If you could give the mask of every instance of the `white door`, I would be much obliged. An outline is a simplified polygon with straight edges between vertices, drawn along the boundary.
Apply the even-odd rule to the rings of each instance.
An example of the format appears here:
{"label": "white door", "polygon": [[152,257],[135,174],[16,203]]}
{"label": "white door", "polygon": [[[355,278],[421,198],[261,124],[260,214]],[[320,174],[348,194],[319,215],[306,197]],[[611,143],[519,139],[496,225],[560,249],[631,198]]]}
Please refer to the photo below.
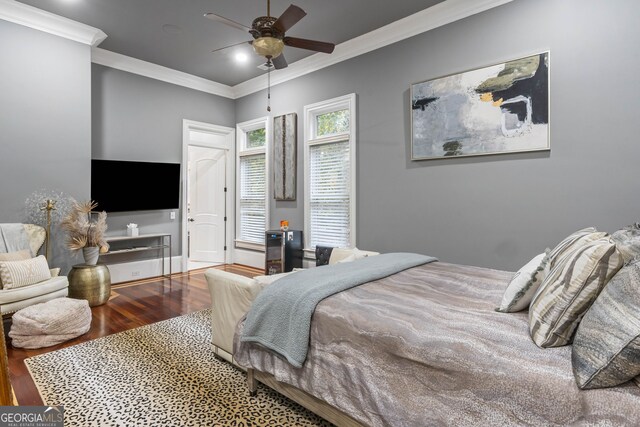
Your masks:
{"label": "white door", "polygon": [[226,150],[195,146],[188,146],[189,161],[188,192],[188,211],[189,261],[220,263],[225,263],[225,224]]}

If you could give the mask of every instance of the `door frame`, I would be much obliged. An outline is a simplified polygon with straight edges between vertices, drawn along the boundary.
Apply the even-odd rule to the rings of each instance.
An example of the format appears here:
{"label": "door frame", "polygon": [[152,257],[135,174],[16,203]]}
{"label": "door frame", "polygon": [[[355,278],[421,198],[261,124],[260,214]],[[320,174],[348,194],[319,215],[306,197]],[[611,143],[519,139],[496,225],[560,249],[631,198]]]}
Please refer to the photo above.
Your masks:
{"label": "door frame", "polygon": [[[225,226],[225,244],[227,249],[225,253],[225,263],[229,264],[233,263],[233,238],[235,231],[235,205],[234,200],[235,196],[235,128],[216,125],[185,119],[183,119],[182,167],[182,183],[181,187],[182,193],[181,220],[181,249],[182,255],[181,268],[183,272],[188,271],[188,234],[187,211],[188,179],[188,146],[196,146],[226,150],[225,169],[226,181],[225,208],[227,220]],[[191,143],[189,134],[191,130],[215,134],[225,137],[225,143],[215,143],[199,142]]]}

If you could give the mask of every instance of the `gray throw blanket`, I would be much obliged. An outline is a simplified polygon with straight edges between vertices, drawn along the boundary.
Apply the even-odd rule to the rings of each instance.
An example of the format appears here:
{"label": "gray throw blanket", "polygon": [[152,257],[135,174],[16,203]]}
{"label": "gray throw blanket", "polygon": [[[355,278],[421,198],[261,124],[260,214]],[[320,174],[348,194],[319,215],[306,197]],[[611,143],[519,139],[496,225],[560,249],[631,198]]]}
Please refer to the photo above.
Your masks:
{"label": "gray throw blanket", "polygon": [[14,252],[26,249],[30,249],[29,244],[28,237],[23,225],[19,223],[4,223],[0,225],[0,253]]}
{"label": "gray throw blanket", "polygon": [[317,304],[324,299],[332,295],[362,284],[383,278],[407,269],[438,260],[436,258],[410,253],[392,253],[368,257],[356,261],[303,270],[279,279],[258,294],[248,314],[240,340],[246,342],[256,342],[283,356],[295,367],[302,367],[307,355],[309,341],[311,318]]}

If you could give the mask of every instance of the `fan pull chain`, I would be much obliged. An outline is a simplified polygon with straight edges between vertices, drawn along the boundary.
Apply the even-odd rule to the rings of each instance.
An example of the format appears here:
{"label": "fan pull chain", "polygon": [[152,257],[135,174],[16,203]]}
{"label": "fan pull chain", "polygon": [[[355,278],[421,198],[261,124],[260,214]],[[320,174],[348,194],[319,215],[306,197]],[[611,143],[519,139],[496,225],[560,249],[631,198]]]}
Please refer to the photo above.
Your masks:
{"label": "fan pull chain", "polygon": [[268,70],[268,92],[267,101],[268,99],[267,111],[269,112],[271,111],[270,102],[271,98],[270,89],[270,76],[272,64],[271,60],[269,58],[268,65],[269,65]]}

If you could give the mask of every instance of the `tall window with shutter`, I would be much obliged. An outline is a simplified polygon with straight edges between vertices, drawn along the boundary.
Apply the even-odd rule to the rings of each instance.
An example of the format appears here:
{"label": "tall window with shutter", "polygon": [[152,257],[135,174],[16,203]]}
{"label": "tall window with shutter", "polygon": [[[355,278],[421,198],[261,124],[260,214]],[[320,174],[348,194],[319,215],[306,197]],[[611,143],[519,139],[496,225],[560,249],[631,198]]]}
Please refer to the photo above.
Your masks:
{"label": "tall window with shutter", "polygon": [[305,107],[305,238],[306,249],[313,250],[317,245],[339,247],[354,247],[356,242],[355,229],[355,149],[356,145],[355,122],[355,95],[353,94]]}
{"label": "tall window with shutter", "polygon": [[237,191],[236,246],[257,249],[264,247],[265,232],[267,221],[267,150],[269,135],[267,118],[237,124],[237,133],[238,137],[237,146]]}

